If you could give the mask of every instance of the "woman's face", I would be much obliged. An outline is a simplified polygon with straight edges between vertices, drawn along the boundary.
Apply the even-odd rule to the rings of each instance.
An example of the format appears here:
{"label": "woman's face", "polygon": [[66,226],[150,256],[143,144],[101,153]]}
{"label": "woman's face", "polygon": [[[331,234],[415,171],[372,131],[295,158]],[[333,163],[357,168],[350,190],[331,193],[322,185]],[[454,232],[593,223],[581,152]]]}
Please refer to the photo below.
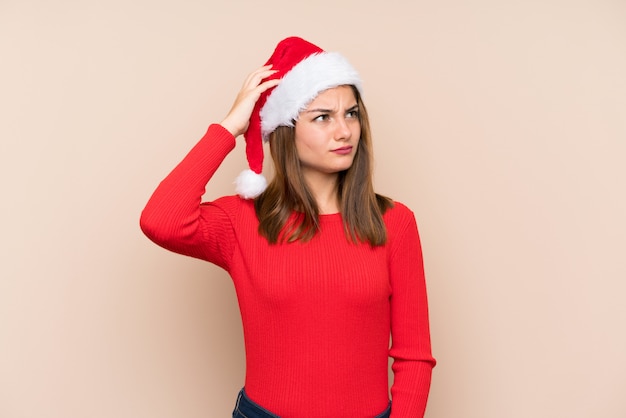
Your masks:
{"label": "woman's face", "polygon": [[305,178],[320,174],[330,174],[335,175],[339,172],[348,169],[352,164],[359,142],[361,130],[358,114],[359,109],[352,87],[348,86],[341,86],[322,91],[299,115],[295,125],[295,144]]}

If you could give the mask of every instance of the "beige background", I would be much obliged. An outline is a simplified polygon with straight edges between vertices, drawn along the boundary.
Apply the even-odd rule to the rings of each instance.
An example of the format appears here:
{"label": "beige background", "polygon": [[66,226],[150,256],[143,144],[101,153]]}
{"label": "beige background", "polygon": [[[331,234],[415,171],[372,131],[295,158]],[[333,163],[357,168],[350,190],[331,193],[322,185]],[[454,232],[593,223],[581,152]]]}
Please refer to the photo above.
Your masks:
{"label": "beige background", "polygon": [[[234,293],[227,274],[212,265],[165,252],[141,236],[138,215],[153,189],[212,123],[225,115],[246,73],[265,62],[277,40],[294,33],[347,56],[362,73],[375,136],[377,189],[411,206],[421,227],[430,295],[433,345],[437,360],[427,417],[431,418],[626,417],[626,261],[626,196],[626,3],[620,0],[442,1],[262,1],[120,0],[98,1],[0,0],[0,160],[2,200],[0,222],[0,416],[8,418],[228,417],[244,375],[242,336]],[[244,166],[241,143],[223,164],[206,197],[233,193],[232,179]]]}

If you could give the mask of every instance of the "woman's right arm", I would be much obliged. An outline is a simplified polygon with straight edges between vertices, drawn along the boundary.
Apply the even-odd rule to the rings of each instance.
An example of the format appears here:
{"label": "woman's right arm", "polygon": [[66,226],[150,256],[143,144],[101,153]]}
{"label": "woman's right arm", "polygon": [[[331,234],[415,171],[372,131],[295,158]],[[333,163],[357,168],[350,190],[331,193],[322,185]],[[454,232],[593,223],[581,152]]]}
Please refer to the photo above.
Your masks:
{"label": "woman's right arm", "polygon": [[140,224],[142,231],[155,243],[171,251],[207,260],[226,268],[232,245],[233,229],[227,214],[217,206],[200,204],[206,185],[225,157],[235,146],[235,138],[246,131],[252,111],[262,92],[277,85],[279,80],[262,81],[275,72],[268,66],[264,66],[251,73],[246,79],[227,116],[221,123],[211,125],[203,137],[187,155],[159,185],[149,200],[141,215]]}
{"label": "woman's right arm", "polygon": [[225,214],[217,207],[209,205],[202,205],[201,201],[206,185],[225,157],[235,146],[235,139],[232,134],[220,125],[212,124],[204,136],[158,186],[150,198],[141,215],[140,226],[145,235],[158,245],[172,251],[213,262],[224,267],[229,249],[224,247],[227,241],[229,224]]}

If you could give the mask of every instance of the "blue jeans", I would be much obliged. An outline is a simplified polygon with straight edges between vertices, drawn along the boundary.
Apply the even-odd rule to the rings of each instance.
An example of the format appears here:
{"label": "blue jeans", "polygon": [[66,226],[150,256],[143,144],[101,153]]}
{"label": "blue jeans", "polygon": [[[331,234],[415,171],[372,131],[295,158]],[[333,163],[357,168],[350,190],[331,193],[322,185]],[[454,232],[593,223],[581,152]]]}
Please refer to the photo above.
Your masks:
{"label": "blue jeans", "polygon": [[[239,393],[236,405],[231,418],[280,418],[279,416],[274,414],[253,402],[246,394],[243,388]],[[391,411],[391,401],[386,410],[374,418],[389,418]]]}

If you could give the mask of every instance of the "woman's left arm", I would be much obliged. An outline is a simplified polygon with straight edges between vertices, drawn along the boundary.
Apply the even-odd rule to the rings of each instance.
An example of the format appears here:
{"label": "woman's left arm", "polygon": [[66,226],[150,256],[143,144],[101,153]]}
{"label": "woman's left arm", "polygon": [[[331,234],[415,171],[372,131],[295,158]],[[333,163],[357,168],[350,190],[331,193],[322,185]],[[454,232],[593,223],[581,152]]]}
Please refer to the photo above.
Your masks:
{"label": "woman's left arm", "polygon": [[391,303],[391,323],[392,343],[389,355],[394,359],[392,366],[394,374],[394,382],[391,389],[392,399],[392,418],[423,418],[430,388],[432,369],[436,363],[431,352],[428,306],[421,245],[415,218],[412,212],[406,208],[406,216],[402,216],[394,226],[395,231],[390,231],[392,238],[389,265],[392,290]]}

